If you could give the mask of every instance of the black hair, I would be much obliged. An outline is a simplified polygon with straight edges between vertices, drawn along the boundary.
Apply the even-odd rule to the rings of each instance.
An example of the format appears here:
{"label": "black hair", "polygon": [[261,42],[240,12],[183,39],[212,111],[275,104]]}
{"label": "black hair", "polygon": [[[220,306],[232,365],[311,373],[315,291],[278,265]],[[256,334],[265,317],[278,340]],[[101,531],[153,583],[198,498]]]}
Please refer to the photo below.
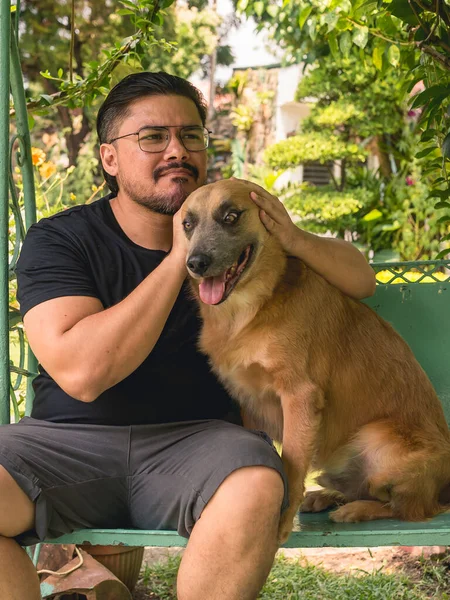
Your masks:
{"label": "black hair", "polygon": [[[112,88],[99,110],[97,117],[97,133],[100,144],[106,143],[116,135],[120,123],[128,114],[130,105],[137,99],[148,96],[165,95],[176,95],[185,97],[193,101],[197,108],[204,127],[207,113],[206,101],[200,91],[188,81],[179,77],[162,72],[141,72],[128,75]],[[117,194],[119,188],[115,177],[110,175],[103,170],[103,174],[107,184],[113,194]]]}

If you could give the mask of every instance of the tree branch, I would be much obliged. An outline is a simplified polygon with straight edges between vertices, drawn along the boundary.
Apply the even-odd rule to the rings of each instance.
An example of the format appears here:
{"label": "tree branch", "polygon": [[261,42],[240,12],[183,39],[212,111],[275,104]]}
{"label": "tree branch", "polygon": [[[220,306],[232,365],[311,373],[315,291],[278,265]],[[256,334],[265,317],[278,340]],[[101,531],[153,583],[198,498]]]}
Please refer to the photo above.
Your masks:
{"label": "tree branch", "polygon": [[[74,89],[64,90],[51,94],[52,103],[48,105],[48,108],[57,106],[63,104],[69,99],[76,99],[84,96],[91,90],[95,89],[99,81],[102,81],[104,77],[108,75],[121,63],[123,59],[132,49],[138,41],[145,37],[143,33],[139,32],[129,38],[128,42],[118,50],[115,53],[111,60],[106,62],[99,70],[97,78],[88,82],[83,86],[78,86]],[[27,102],[27,111],[40,110],[47,107],[42,105],[40,100]],[[15,108],[10,109],[10,116],[15,116]]]}
{"label": "tree branch", "polygon": [[69,58],[69,79],[72,84],[73,82],[73,56],[74,52],[75,30],[75,0],[71,0],[71,18],[70,29],[71,37],[70,41]]}
{"label": "tree branch", "polygon": [[339,191],[339,185],[333,173],[334,162],[333,162],[331,167],[328,163],[325,163],[325,165],[329,173],[332,180],[334,186],[337,191]]}
{"label": "tree branch", "polygon": [[412,1],[413,0],[408,0],[408,3],[410,6],[421,27],[424,31],[426,35],[430,36],[430,32],[428,28],[426,27],[425,26],[416,10]]}
{"label": "tree branch", "polygon": [[436,19],[434,24],[430,31],[429,35],[427,37],[423,42],[427,42],[434,34],[439,24],[440,19],[439,14],[439,0],[436,0],[435,13],[436,11]]}
{"label": "tree branch", "polygon": [[441,64],[448,70],[450,70],[450,59],[446,57],[435,49],[431,47],[426,45],[420,46],[420,42],[417,42],[416,45],[421,51],[431,56]]}

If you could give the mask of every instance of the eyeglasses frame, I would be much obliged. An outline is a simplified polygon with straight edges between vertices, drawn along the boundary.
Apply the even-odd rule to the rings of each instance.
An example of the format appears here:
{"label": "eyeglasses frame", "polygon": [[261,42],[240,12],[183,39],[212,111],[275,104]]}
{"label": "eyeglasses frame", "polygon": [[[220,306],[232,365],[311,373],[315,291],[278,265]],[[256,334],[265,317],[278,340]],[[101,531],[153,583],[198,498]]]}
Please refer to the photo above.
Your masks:
{"label": "eyeglasses frame", "polygon": [[[187,128],[194,128],[198,127],[202,129],[207,132],[208,137],[207,141],[207,145],[203,149],[199,150],[191,150],[186,147],[182,139],[178,138],[181,143],[185,149],[189,152],[202,152],[206,150],[209,146],[210,136],[213,132],[209,130],[204,126],[197,125],[171,126],[155,126],[147,125],[142,127],[136,132],[131,133],[116,137],[112,139],[107,143],[111,144],[115,141],[135,135],[139,136],[140,133],[142,131],[146,129],[166,129],[177,128],[181,130]],[[166,146],[163,149],[155,151],[143,150],[139,142],[139,137],[138,138],[138,143],[140,150],[146,153],[155,153],[164,152],[167,148],[170,142],[171,137],[168,137]]]}

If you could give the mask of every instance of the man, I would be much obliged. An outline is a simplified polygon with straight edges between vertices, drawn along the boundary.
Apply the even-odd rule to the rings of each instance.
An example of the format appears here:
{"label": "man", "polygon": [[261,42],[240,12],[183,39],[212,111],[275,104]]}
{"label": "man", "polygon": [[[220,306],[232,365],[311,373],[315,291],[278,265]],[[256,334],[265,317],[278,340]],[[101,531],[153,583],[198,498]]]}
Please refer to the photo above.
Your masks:
{"label": "man", "polygon": [[[185,282],[185,243],[178,211],[188,194],[205,182],[208,133],[204,128],[206,111],[202,96],[187,81],[162,73],[140,73],[126,77],[109,94],[98,114],[101,163],[112,194],[93,204],[72,208],[30,228],[17,269],[20,304],[29,341],[41,365],[34,385],[36,394],[32,418],[0,429],[0,597],[4,600],[33,600],[39,597],[37,576],[18,542],[27,543],[84,527],[175,528],[190,539],[179,570],[177,591],[180,600],[254,600],[270,569],[277,546],[278,521],[286,502],[286,484],[280,459],[266,436],[240,427],[234,404],[210,372],[205,358],[195,350],[199,321]],[[261,207],[261,217],[266,227],[281,239],[287,251],[296,254],[344,292],[359,298],[373,293],[373,273],[357,250],[344,242],[321,239],[296,229],[279,201],[268,194],[254,199]]]}

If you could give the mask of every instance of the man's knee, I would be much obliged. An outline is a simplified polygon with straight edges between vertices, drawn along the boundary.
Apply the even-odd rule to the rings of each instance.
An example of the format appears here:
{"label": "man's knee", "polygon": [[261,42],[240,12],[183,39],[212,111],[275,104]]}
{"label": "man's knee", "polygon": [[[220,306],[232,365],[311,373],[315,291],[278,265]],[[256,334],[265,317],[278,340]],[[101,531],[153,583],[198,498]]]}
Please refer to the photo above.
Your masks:
{"label": "man's knee", "polygon": [[0,536],[8,537],[13,537],[31,529],[34,527],[34,504],[23,491],[4,467],[0,466]]}
{"label": "man's knee", "polygon": [[262,517],[274,516],[275,518],[279,517],[285,493],[284,482],[279,472],[272,468],[264,466],[251,466],[237,469],[228,476],[219,487],[212,499],[212,503],[228,505],[237,515],[239,511],[254,511]]}

